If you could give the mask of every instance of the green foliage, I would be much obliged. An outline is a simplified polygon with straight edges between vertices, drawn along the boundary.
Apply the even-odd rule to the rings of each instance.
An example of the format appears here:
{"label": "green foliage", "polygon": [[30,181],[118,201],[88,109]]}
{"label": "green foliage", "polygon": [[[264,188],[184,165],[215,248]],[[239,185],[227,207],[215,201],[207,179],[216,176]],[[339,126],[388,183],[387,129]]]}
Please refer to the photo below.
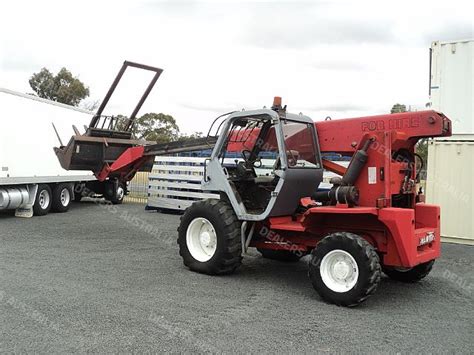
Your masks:
{"label": "green foliage", "polygon": [[424,171],[427,167],[428,151],[428,140],[427,138],[423,138],[418,141],[415,148],[416,149],[416,153],[423,159],[424,165]]}
{"label": "green foliage", "polygon": [[172,116],[161,113],[147,113],[136,119],[134,124],[133,131],[134,135],[139,139],[144,139],[150,141],[154,141],[158,143],[164,143],[178,140],[180,136],[179,128],[175,120]]}
{"label": "green foliage", "polygon": [[30,86],[39,97],[48,99],[70,105],[76,106],[85,98],[89,96],[89,88],[84,85],[78,78],[73,77],[72,73],[65,68],[62,68],[55,76],[47,68],[42,68],[41,71],[32,75],[29,81]]}
{"label": "green foliage", "polygon": [[179,138],[180,141],[186,141],[194,139],[201,138],[203,137],[203,133],[201,132],[195,132],[189,135],[185,134],[181,134]]}
{"label": "green foliage", "polygon": [[406,106],[407,105],[397,103],[395,104],[394,104],[390,112],[392,113],[390,114],[405,112],[407,111]]}
{"label": "green foliage", "polygon": [[[175,120],[172,116],[161,113],[147,113],[142,116],[135,119],[132,131],[133,135],[138,139],[144,139],[148,141],[153,141],[159,143],[166,143],[174,141],[185,141],[199,138],[203,136],[202,132],[195,132],[189,135],[180,133],[179,128]],[[116,116],[117,122],[116,130],[124,130],[129,121],[128,117],[121,115]]]}

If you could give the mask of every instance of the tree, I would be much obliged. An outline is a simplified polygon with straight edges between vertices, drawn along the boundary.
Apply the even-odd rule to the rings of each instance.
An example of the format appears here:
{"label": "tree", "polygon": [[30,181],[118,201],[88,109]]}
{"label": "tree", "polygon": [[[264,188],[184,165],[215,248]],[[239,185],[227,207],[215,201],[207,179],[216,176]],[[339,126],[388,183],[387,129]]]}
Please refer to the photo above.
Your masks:
{"label": "tree", "polygon": [[[195,132],[189,135],[181,133],[175,119],[171,115],[167,115],[162,113],[147,113],[142,116],[135,119],[132,130],[133,135],[138,139],[144,139],[148,141],[153,141],[159,143],[166,143],[176,141],[185,141],[203,137],[202,132]],[[116,130],[124,130],[127,125],[128,125],[129,121],[128,117],[123,115],[118,115],[114,117],[117,119],[117,123]]]}
{"label": "tree", "polygon": [[182,141],[186,141],[195,139],[204,137],[202,132],[195,132],[189,135],[187,134],[180,134],[179,140]]}
{"label": "tree", "polygon": [[83,100],[79,105],[80,108],[90,111],[96,111],[100,104],[100,100]]}
{"label": "tree", "polygon": [[158,143],[165,143],[178,140],[180,136],[179,128],[175,120],[172,116],[161,113],[147,113],[142,116],[135,119],[133,130],[134,135],[139,139],[144,139],[150,141],[154,141]]}
{"label": "tree", "polygon": [[29,81],[30,86],[39,97],[44,98],[66,104],[76,106],[85,98],[89,96],[89,88],[84,85],[77,77],[73,77],[72,73],[65,68],[62,68],[55,76],[47,68],[42,68],[41,71],[32,75]]}
{"label": "tree", "polygon": [[392,113],[390,114],[405,112],[407,111],[406,106],[407,105],[397,103],[395,104],[394,104],[390,112]]}

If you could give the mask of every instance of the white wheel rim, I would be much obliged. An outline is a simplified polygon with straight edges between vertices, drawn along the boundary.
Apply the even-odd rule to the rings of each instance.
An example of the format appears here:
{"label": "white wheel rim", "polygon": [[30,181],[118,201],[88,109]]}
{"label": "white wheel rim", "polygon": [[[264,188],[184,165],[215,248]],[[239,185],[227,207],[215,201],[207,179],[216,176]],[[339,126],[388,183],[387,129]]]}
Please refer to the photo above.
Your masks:
{"label": "white wheel rim", "polygon": [[359,275],[359,271],[357,263],[351,254],[343,250],[337,249],[326,254],[321,261],[320,270],[320,274],[323,282],[329,289],[335,292],[342,293],[350,291],[357,283]]}
{"label": "white wheel rim", "polygon": [[66,207],[69,205],[71,198],[69,190],[67,188],[63,188],[60,195],[60,201],[63,206]]}
{"label": "white wheel rim", "polygon": [[40,205],[41,209],[45,209],[49,206],[50,202],[50,195],[48,191],[46,190],[42,190],[39,195],[39,207]]}
{"label": "white wheel rim", "polygon": [[187,248],[194,259],[201,262],[205,262],[211,259],[215,253],[217,246],[217,236],[214,227],[207,219],[200,217],[193,219],[187,228],[186,237]]}
{"label": "white wheel rim", "polygon": [[124,192],[124,190],[120,185],[117,189],[117,198],[118,200],[122,200],[124,197],[125,190]]}

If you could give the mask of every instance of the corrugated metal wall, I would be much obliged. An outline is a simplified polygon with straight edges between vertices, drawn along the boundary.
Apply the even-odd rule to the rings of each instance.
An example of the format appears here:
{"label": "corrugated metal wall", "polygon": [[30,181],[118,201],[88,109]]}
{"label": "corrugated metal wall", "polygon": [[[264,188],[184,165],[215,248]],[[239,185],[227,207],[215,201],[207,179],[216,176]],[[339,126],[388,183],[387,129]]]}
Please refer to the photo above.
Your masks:
{"label": "corrugated metal wall", "polygon": [[428,170],[426,190],[426,202],[441,205],[441,233],[444,241],[474,245],[474,135],[456,135],[447,139],[431,141],[429,145],[428,158]]}

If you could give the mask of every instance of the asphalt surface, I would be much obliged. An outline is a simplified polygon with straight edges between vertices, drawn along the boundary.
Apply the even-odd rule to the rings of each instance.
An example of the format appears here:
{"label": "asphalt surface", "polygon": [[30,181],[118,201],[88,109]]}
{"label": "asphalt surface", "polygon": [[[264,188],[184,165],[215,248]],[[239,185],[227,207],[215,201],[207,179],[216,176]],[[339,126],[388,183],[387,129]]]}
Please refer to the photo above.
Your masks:
{"label": "asphalt surface", "polygon": [[443,244],[443,255],[429,276],[419,284],[404,284],[384,278],[376,294],[359,307],[347,309],[322,302],[308,281],[306,259],[293,265],[262,259],[256,251],[244,258],[243,266],[234,275],[214,277],[193,273],[184,267],[177,251],[176,232],[179,215],[145,212],[141,205],[103,206],[88,201],[72,206],[70,213],[24,219],[14,218],[11,213],[0,213],[0,352],[34,352],[47,353],[82,352],[211,352],[215,353],[246,352],[282,353],[305,352],[445,352],[472,353],[474,340],[474,247]]}

